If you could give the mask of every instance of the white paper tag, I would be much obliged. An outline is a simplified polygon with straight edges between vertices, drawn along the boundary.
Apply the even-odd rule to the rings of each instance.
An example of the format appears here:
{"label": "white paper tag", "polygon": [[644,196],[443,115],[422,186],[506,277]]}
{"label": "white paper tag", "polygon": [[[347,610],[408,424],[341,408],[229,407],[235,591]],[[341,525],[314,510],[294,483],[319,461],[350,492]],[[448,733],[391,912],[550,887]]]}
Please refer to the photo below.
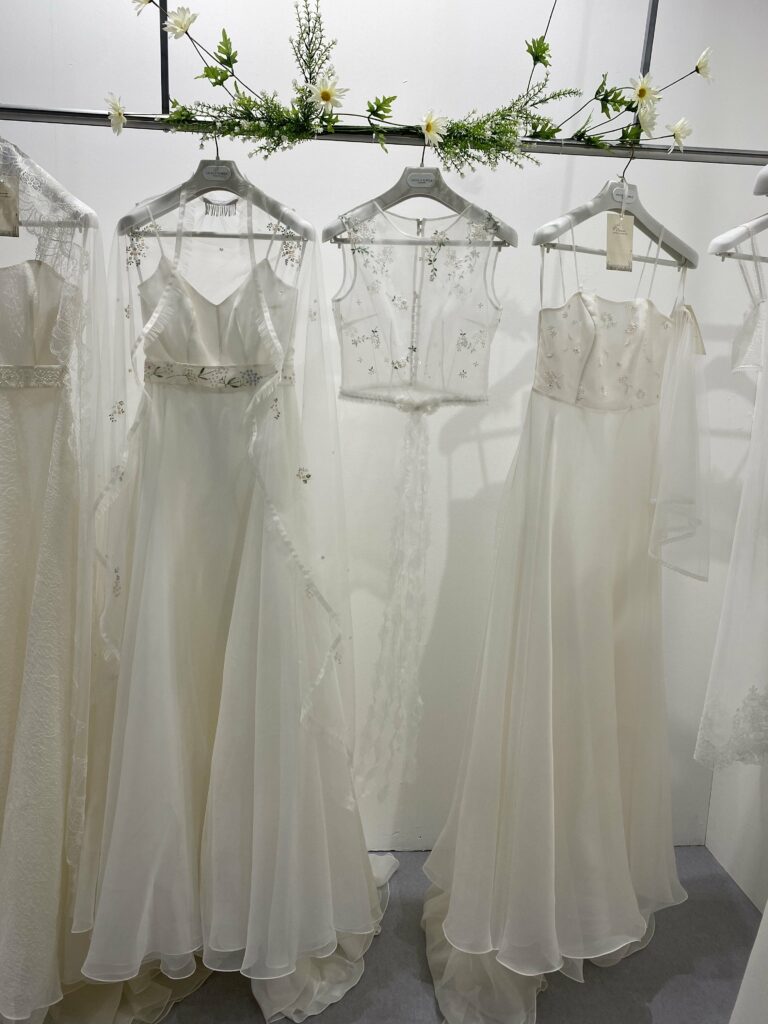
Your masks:
{"label": "white paper tag", "polygon": [[410,172],[407,176],[406,181],[409,186],[415,188],[429,188],[435,185],[437,178],[436,173],[432,170],[420,170]]}
{"label": "white paper tag", "polygon": [[0,236],[13,237],[19,237],[19,187],[18,178],[7,178],[0,181]]}
{"label": "white paper tag", "polygon": [[202,176],[207,180],[219,182],[229,181],[232,176],[232,172],[231,168],[224,164],[212,164],[203,168],[202,172]]}
{"label": "white paper tag", "polygon": [[607,216],[606,264],[607,270],[624,271],[632,271],[632,251],[634,219],[632,214],[609,212]]}

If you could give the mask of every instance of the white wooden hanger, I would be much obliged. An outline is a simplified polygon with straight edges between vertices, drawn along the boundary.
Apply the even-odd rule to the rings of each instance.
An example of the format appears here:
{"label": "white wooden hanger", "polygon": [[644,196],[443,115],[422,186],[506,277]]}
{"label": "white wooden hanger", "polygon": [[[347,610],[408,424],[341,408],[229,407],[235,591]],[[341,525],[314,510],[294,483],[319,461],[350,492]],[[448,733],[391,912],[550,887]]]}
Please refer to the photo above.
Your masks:
{"label": "white wooden hanger", "polygon": [[[711,241],[708,249],[709,253],[725,258],[752,260],[757,260],[761,262],[768,262],[768,257],[758,256],[755,251],[746,254],[736,251],[738,247],[768,229],[768,213],[729,230],[719,235]],[[755,195],[768,195],[768,165],[759,172],[753,190]]]}
{"label": "white wooden hanger", "polygon": [[[210,192],[224,191],[249,200],[257,207],[267,213],[295,235],[308,240],[314,239],[314,227],[251,183],[239,170],[234,161],[205,159],[200,162],[194,175],[185,182],[169,191],[142,204],[133,212],[119,220],[118,231],[122,235],[145,226],[180,207],[183,194],[190,200]],[[250,237],[268,240],[281,238],[280,234],[254,233]],[[162,232],[160,234],[176,235],[176,231]],[[216,237],[236,237],[218,233]]]}
{"label": "white wooden hanger", "polygon": [[[389,209],[407,199],[423,197],[431,199],[445,207],[474,221],[487,224],[489,216],[488,212],[465,199],[448,185],[437,167],[407,167],[397,182],[383,193],[348,212],[344,217],[366,220],[375,215],[377,211]],[[516,247],[518,243],[518,235],[514,228],[497,219],[492,218],[499,243]],[[344,241],[340,238],[347,230],[344,218],[338,218],[325,228],[322,235],[323,241]]]}
{"label": "white wooden hanger", "polygon": [[[662,225],[642,206],[636,186],[629,184],[624,178],[618,177],[608,180],[601,190],[594,198],[541,227],[534,233],[533,244],[549,248],[565,248],[556,244],[556,240],[576,226],[604,212],[625,212],[633,216],[635,225],[648,237],[657,243],[672,259],[672,265],[695,268],[698,264],[698,253]],[[576,246],[574,250],[597,255],[605,255],[605,249],[587,249]],[[635,260],[644,261],[644,257],[635,256]],[[568,245],[567,249],[573,249],[573,245]]]}

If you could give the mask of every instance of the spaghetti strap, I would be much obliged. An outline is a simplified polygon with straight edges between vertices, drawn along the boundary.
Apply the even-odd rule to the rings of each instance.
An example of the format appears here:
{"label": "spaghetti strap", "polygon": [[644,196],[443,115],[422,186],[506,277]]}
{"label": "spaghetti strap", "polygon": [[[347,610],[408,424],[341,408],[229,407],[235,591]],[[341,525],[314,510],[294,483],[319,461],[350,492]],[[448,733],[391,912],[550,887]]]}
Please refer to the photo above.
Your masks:
{"label": "spaghetti strap", "polygon": [[540,308],[544,308],[544,278],[545,262],[546,250],[542,245],[540,248],[540,272],[539,276],[540,294]]}
{"label": "spaghetti strap", "polygon": [[654,261],[652,274],[647,297],[650,300],[654,286],[656,273],[658,268],[662,244],[665,231],[664,227],[662,226],[657,244],[656,255]]}
{"label": "spaghetti strap", "polygon": [[254,241],[253,220],[253,204],[250,195],[246,197],[247,207],[247,236],[251,266],[254,271],[256,264],[255,245]]}
{"label": "spaghetti strap", "polygon": [[577,256],[575,236],[573,225],[571,222],[570,231],[572,246],[572,252],[576,284],[578,293],[582,291],[582,289],[579,272],[579,268]]}
{"label": "spaghetti strap", "polygon": [[[160,231],[152,211],[151,206],[148,202],[145,208],[151,226],[154,232],[160,251],[162,258],[168,261],[168,259]],[[136,265],[137,274],[140,281],[143,281],[143,276],[141,272],[141,264],[139,261]]]}
{"label": "spaghetti strap", "polygon": [[560,276],[562,295],[562,301],[564,305],[567,302],[568,298],[565,279],[565,275],[563,261],[562,249],[558,249],[558,263]]}
{"label": "spaghetti strap", "polygon": [[680,271],[680,278],[673,308],[674,309],[685,304],[685,287],[687,275],[687,266],[683,265]]}
{"label": "spaghetti strap", "polygon": [[648,246],[646,252],[646,261],[643,262],[635,291],[634,298],[637,299],[639,295],[641,286],[643,281],[648,262],[647,261],[650,254],[652,243],[653,245],[653,239],[649,238]]}
{"label": "spaghetti strap", "polygon": [[766,289],[764,276],[754,231],[750,230],[750,238],[752,257],[759,300],[766,300]]}

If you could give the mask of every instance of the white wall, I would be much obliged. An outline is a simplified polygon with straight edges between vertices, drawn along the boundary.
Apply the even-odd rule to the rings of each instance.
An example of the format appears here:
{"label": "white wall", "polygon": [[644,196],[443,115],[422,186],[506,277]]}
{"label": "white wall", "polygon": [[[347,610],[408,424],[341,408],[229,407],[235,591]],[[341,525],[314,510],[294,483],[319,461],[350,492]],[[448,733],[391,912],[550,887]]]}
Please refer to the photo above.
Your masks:
{"label": "white wall", "polygon": [[[619,161],[550,156],[538,167],[484,172],[450,184],[520,229],[521,249],[501,255],[497,288],[506,310],[493,355],[491,400],[487,407],[441,410],[430,417],[433,526],[428,634],[423,666],[424,719],[418,740],[419,784],[403,786],[383,802],[368,797],[363,808],[371,847],[429,847],[445,816],[452,790],[479,645],[492,556],[492,537],[500,489],[513,456],[533,372],[539,257],[527,244],[534,227],[595,193]],[[415,121],[429,105],[449,114],[493,106],[522,89],[529,70],[522,40],[542,31],[549,2],[426,0],[363,5],[357,0],[324,0],[329,30],[340,38],[335,64],[357,110],[373,92],[399,93],[396,117]],[[704,257],[688,288],[707,339],[714,472],[712,578],[707,586],[673,576],[665,579],[667,672],[677,842],[704,842],[711,776],[692,759],[732,534],[751,406],[750,382],[729,375],[729,339],[746,303],[736,268]],[[6,11],[0,43],[0,97],[6,102],[99,108],[108,89],[120,93],[131,110],[157,110],[158,72],[155,11],[135,18],[128,0],[102,0],[97,13],[87,0],[41,0]],[[653,73],[661,85],[692,64],[706,44],[715,47],[715,86],[691,79],[674,90],[663,106],[662,123],[689,115],[698,144],[768,148],[766,113],[768,10],[762,0],[703,0],[661,2]],[[191,174],[199,154],[194,139],[151,132],[126,132],[121,139],[94,128],[7,124],[0,128],[99,212],[108,236],[118,216],[140,199],[169,187]],[[396,410],[341,403],[361,704],[366,704],[385,592],[394,462],[404,420]],[[388,186],[418,151],[317,143],[247,166],[252,179],[319,225]],[[703,252],[714,233],[764,211],[766,203],[752,198],[753,168],[637,162],[631,170],[648,209]],[[620,83],[637,72],[645,17],[644,4],[612,0],[573,0],[558,7],[550,35],[555,58],[554,83],[594,87],[603,70]],[[197,33],[211,43],[225,22],[243,56],[243,76],[252,84],[286,90],[294,73],[287,43],[293,7],[287,2],[197,0]],[[171,41],[172,92],[182,98],[206,95],[187,45]],[[723,805],[734,812],[724,829],[732,837],[743,832],[750,811],[737,812],[741,781],[722,780]],[[326,254],[328,292],[340,281],[340,255],[330,246]],[[594,282],[618,295],[630,286],[626,275],[611,281],[593,265]],[[660,304],[671,303],[675,282],[658,275]],[[226,144],[221,155],[247,163],[245,146]],[[756,862],[759,836],[746,840]]]}

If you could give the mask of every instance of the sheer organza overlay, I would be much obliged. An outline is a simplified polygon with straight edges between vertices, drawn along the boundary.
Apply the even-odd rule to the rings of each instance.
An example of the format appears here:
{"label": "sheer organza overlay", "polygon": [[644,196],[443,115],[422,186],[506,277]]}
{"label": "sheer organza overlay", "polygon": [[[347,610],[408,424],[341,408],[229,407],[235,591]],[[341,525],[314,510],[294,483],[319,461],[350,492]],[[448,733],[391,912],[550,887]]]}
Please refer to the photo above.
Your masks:
{"label": "sheer organza overlay", "polygon": [[[541,311],[535,381],[519,446],[501,501],[496,546],[496,569],[477,681],[477,694],[450,816],[425,867],[432,884],[423,910],[428,954],[440,1008],[449,1024],[532,1024],[547,973],[559,971],[580,982],[585,959],[606,967],[644,946],[653,934],[653,913],[686,899],[676,873],[672,840],[664,692],[661,660],[660,565],[648,547],[685,572],[706,576],[706,519],[700,470],[704,440],[697,424],[696,363],[704,349],[691,310],[680,304],[668,318],[646,297],[618,303],[581,290],[561,305]],[[669,463],[691,470],[672,483]],[[692,428],[672,437],[671,424],[683,422]]]}
{"label": "sheer organza overlay", "polygon": [[765,349],[768,338],[768,297],[756,245],[752,238],[752,262],[738,261],[749,290],[750,306],[734,342],[733,367],[736,371],[757,370],[757,387],[749,449],[745,465],[742,492],[709,683],[696,748],[695,757],[712,768],[737,762],[760,765],[768,764],[768,644],[765,637],[768,618],[768,439],[768,375],[765,370]]}
{"label": "sheer organza overlay", "polygon": [[421,710],[419,672],[425,636],[426,572],[430,533],[429,429],[426,417],[442,405],[487,401],[490,350],[502,312],[492,283],[499,251],[498,224],[490,213],[468,206],[465,211],[438,217],[407,217],[381,207],[375,201],[359,211],[343,216],[345,276],[333,304],[341,352],[341,397],[387,404],[407,414],[399,454],[389,554],[389,578],[380,634],[380,650],[374,671],[373,698],[362,726],[357,768],[363,792],[375,787],[381,796],[397,777],[415,781],[415,742]]}
{"label": "sheer organza overlay", "polygon": [[101,471],[97,419],[103,291],[103,259],[96,216],[19,149],[0,139],[0,182],[18,194],[19,235],[0,240],[0,597],[0,1020],[42,1020],[48,1006],[60,1000],[66,980],[71,899],[82,833],[85,785],[90,663],[92,540],[92,506]]}
{"label": "sheer organza overlay", "polygon": [[114,343],[123,354],[113,376],[107,418],[113,437],[112,478],[97,503],[101,661],[95,689],[92,752],[103,771],[92,774],[75,927],[92,933],[83,974],[97,981],[128,981],[150,967],[177,981],[192,978],[204,967],[247,975],[266,1018],[301,1020],[339,998],[361,976],[363,955],[377,929],[383,907],[363,839],[351,777],[351,728],[344,711],[352,704],[352,658],[334,399],[315,242],[269,217],[246,198],[183,195],[179,209],[117,236],[113,260]]}
{"label": "sheer organza overlay", "polygon": [[491,283],[498,253],[496,220],[488,213],[481,219],[467,213],[434,218],[411,218],[378,208],[366,218],[349,215],[342,218],[347,230],[344,282],[333,303],[342,354],[342,396],[391,403],[405,410],[427,410],[446,403],[487,400],[490,347],[502,312]]}

